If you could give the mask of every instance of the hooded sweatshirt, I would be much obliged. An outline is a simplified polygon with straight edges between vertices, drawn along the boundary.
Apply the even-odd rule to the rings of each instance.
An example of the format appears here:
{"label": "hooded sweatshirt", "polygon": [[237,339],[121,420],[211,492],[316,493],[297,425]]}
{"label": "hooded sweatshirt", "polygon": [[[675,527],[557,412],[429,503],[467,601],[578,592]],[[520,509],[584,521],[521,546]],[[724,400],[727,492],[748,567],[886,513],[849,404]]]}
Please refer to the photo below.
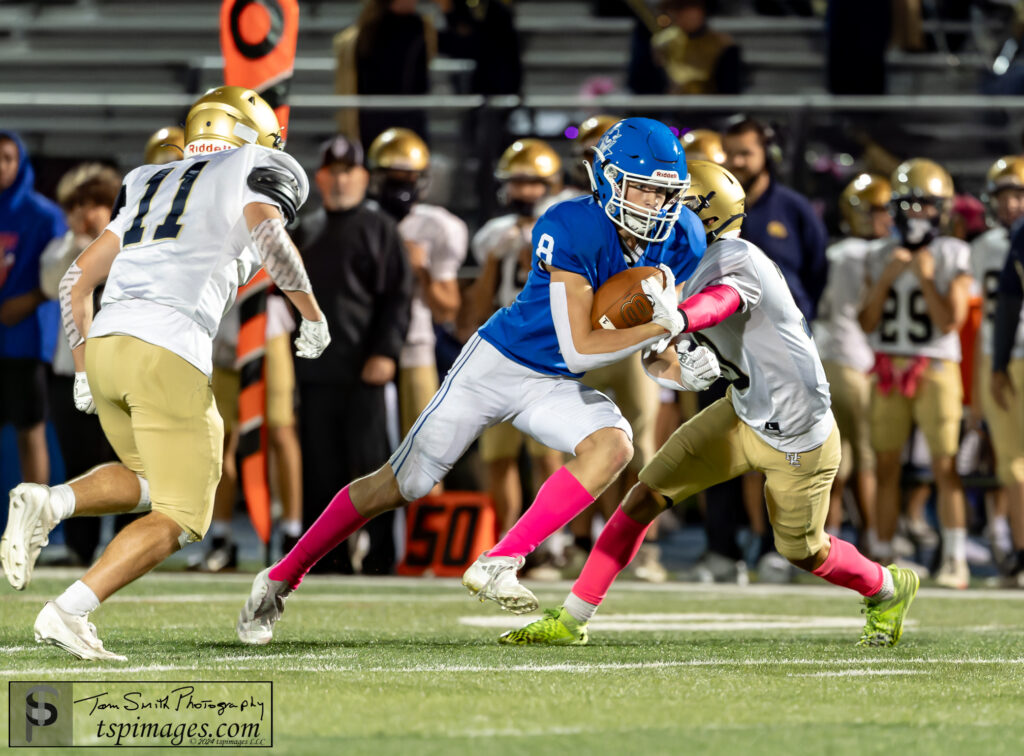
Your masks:
{"label": "hooded sweatshirt", "polygon": [[[44,249],[53,238],[61,235],[67,230],[63,214],[56,204],[34,191],[34,173],[25,147],[18,135],[9,131],[0,130],[0,135],[16,142],[19,155],[18,173],[13,184],[0,193],[0,300],[0,304],[12,298],[40,288],[40,258]],[[0,358],[36,359],[50,363],[54,352],[60,319],[59,302],[47,300],[14,326],[0,325]]]}

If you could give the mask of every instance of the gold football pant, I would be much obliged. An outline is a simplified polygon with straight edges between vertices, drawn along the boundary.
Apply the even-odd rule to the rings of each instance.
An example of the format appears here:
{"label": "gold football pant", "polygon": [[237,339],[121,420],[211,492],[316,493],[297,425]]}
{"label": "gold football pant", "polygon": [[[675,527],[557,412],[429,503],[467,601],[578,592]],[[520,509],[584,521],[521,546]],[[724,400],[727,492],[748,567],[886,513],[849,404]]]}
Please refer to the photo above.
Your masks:
{"label": "gold football pant", "polygon": [[983,361],[980,384],[974,389],[981,392],[983,413],[990,433],[996,460],[998,480],[1005,486],[1024,481],[1024,359],[1014,359],[1009,363],[1008,372],[1015,392],[1011,399],[1011,407],[1009,411],[1002,410],[995,402],[990,393],[991,377],[991,357],[985,357]]}
{"label": "gold football pant", "polygon": [[[902,450],[910,436],[914,423],[920,428],[926,440],[932,459],[953,456],[958,452],[963,393],[959,364],[946,360],[933,359],[921,374],[913,397],[905,397],[895,385],[888,395],[883,395],[875,385],[872,391],[871,416],[872,429],[871,433],[872,447],[879,453]],[[911,358],[892,357],[893,366],[898,370],[905,370]]]}
{"label": "gold football pant", "polygon": [[436,364],[427,366],[400,367],[398,384],[399,396],[399,408],[402,438],[406,437],[421,413],[431,401],[439,388],[439,380]]}
{"label": "gold football pant", "polygon": [[587,372],[581,381],[586,385],[610,395],[632,428],[635,452],[630,464],[630,469],[638,470],[651,459],[655,451],[655,430],[660,403],[659,386],[646,376],[643,370],[640,353],[636,353],[614,364]]}
{"label": "gold football pant", "polygon": [[479,451],[481,460],[486,463],[490,463],[500,460],[517,458],[524,442],[530,457],[540,457],[548,454],[551,450],[528,435],[519,430],[508,421],[486,428],[479,438]]}
{"label": "gold football pant", "polygon": [[715,402],[679,428],[662,447],[640,473],[640,482],[676,502],[682,501],[714,485],[754,470],[764,473],[767,508],[777,551],[791,560],[805,559],[819,552],[828,542],[824,529],[832,483],[839,466],[841,454],[839,433],[836,426],[821,447],[797,453],[780,451],[767,444],[747,425],[738,418],[732,405],[730,388],[725,397]]}
{"label": "gold football pant", "polygon": [[[295,377],[294,362],[289,343],[289,334],[284,333],[267,340],[265,347],[266,417],[267,426],[271,428],[289,427],[295,424],[294,401]],[[226,433],[230,433],[238,423],[238,406],[240,387],[240,375],[238,371],[214,367],[212,385],[217,407],[223,421]]]}
{"label": "gold football pant", "polygon": [[168,516],[181,526],[189,541],[202,540],[211,520],[215,490],[221,474],[223,425],[216,408],[209,379],[201,371],[173,352],[127,335],[111,335],[87,339],[86,364],[88,379],[100,422],[108,440],[124,465],[149,482],[153,510]]}
{"label": "gold football pant", "polygon": [[[860,471],[873,471],[875,467],[875,457],[871,442],[871,430],[870,413],[872,389],[871,380],[868,375],[840,362],[822,361],[830,389],[832,408],[843,444],[844,452],[839,474],[842,479],[847,479],[854,468]],[[847,457],[846,450],[848,445],[851,454]]]}

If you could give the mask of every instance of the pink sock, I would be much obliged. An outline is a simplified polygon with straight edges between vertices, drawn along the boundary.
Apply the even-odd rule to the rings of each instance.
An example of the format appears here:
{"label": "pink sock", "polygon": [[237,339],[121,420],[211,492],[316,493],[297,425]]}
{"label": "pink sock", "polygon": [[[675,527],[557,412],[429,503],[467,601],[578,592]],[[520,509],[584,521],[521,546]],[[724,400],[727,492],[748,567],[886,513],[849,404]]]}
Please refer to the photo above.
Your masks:
{"label": "pink sock", "polygon": [[356,511],[349,494],[349,485],[338,492],[321,515],[299,540],[291,551],[272,567],[268,575],[273,580],[286,580],[293,589],[297,587],[308,570],[332,549],[365,524],[368,520]]}
{"label": "pink sock", "polygon": [[619,506],[602,530],[597,541],[572,589],[574,595],[590,604],[599,605],[604,599],[611,585],[617,576],[633,559],[642,543],[650,524],[639,523],[628,515]]}
{"label": "pink sock", "polygon": [[866,558],[849,542],[830,536],[831,544],[830,552],[824,563],[812,573],[831,583],[852,589],[864,596],[874,595],[881,589],[884,581],[883,566]]}
{"label": "pink sock", "polygon": [[523,556],[530,553],[545,539],[571,521],[594,501],[593,497],[564,465],[556,471],[541,487],[534,502],[497,545],[488,552],[488,556]]}

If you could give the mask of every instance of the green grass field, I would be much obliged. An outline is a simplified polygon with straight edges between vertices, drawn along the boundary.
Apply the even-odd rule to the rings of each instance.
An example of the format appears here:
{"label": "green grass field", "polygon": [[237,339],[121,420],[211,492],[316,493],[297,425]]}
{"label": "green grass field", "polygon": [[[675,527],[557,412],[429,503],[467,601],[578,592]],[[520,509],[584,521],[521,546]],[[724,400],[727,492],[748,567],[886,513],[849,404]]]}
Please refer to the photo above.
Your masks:
{"label": "green grass field", "polygon": [[[309,578],[290,601],[273,643],[263,648],[244,647],[235,640],[234,619],[248,592],[251,576],[210,577],[161,571],[146,577],[108,602],[92,617],[107,648],[129,656],[128,664],[82,662],[55,648],[33,643],[31,626],[43,600],[57,595],[78,573],[40,570],[27,592],[0,591],[0,647],[4,680],[272,680],[274,684],[274,752],[299,754],[626,753],[846,754],[1021,753],[1024,749],[1024,593],[978,590],[957,594],[924,588],[914,605],[902,644],[890,650],[854,647],[862,621],[856,596],[824,585],[725,587],[619,583],[591,627],[591,645],[577,648],[505,648],[494,643],[498,633],[525,620],[472,600],[454,580]],[[559,604],[568,583],[538,586],[543,606]]]}

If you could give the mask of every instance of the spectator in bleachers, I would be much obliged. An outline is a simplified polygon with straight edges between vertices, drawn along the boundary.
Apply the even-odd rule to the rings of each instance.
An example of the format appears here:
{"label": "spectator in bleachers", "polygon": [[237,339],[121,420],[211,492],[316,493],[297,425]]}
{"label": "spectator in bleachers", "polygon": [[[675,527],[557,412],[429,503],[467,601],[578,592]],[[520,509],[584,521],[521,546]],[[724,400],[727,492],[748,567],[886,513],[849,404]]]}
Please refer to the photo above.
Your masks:
{"label": "spectator in bleachers", "polygon": [[[332,341],[313,370],[305,360],[296,365],[300,402],[300,431],[303,454],[304,523],[308,528],[321,513],[322,502],[331,500],[344,482],[367,473],[384,462],[390,453],[386,429],[385,385],[396,378],[398,358],[405,341],[412,295],[412,274],[396,223],[374,203],[364,201],[369,178],[360,144],[339,135],[322,144],[320,162],[314,177],[324,208],[303,219],[295,235],[315,293],[331,328]],[[366,529],[372,545],[362,564],[363,572],[390,573],[395,557],[391,516],[375,517]],[[346,545],[342,545],[320,562],[324,571],[352,572]]]}
{"label": "spectator in bleachers", "polygon": [[629,89],[638,94],[737,94],[743,89],[743,70],[740,48],[729,35],[712,30],[708,24],[707,0],[664,0],[661,4],[661,14],[653,23],[649,15],[639,18],[634,32],[628,78]]}
{"label": "spectator in bleachers", "polygon": [[[990,527],[995,547],[1005,554],[1013,553],[1006,570],[1013,585],[1024,588],[1024,390],[1024,327],[1019,324],[1012,331],[1012,348],[997,380],[992,374],[993,330],[999,279],[1009,256],[1011,230],[1024,215],[1024,157],[1008,156],[997,160],[988,172],[986,190],[998,225],[975,239],[971,246],[971,261],[973,274],[984,298],[984,313],[975,351],[975,378],[972,404],[980,408],[988,428],[996,460],[996,472],[1001,488]],[[991,386],[1008,379],[1016,391],[1006,399],[1010,411],[1000,406],[993,395]]]}
{"label": "spectator in bleachers", "polygon": [[801,311],[808,322],[814,320],[818,301],[825,287],[827,270],[826,250],[827,234],[824,225],[804,196],[782,184],[773,174],[773,161],[768,152],[776,150],[772,129],[752,118],[741,118],[729,124],[723,139],[727,167],[741,183],[746,193],[746,218],[743,225],[743,237],[760,247],[780,268]]}
{"label": "spectator in bleachers", "polygon": [[[40,289],[48,299],[58,301],[60,281],[72,263],[91,241],[99,236],[110,221],[112,209],[121,187],[121,176],[113,168],[97,163],[84,163],[67,172],[59,181],[56,193],[58,202],[65,214],[69,229],[63,236],[53,239],[43,252],[40,262]],[[100,464],[119,461],[104,434],[97,415],[80,412],[75,406],[73,396],[75,370],[70,348],[66,339],[58,338],[53,360],[48,397],[50,415],[55,429],[67,479],[75,478]],[[100,540],[101,519],[92,517],[69,518],[63,523],[65,542],[76,564],[91,564]],[[122,525],[135,517],[131,515],[117,515],[118,524]],[[100,291],[94,297],[94,311],[99,309]]]}
{"label": "spectator in bleachers", "polygon": [[12,131],[0,131],[0,426],[11,422],[15,428],[23,482],[49,484],[50,468],[45,434],[47,374],[55,349],[60,318],[59,303],[47,298],[40,288],[40,259],[44,249],[53,239],[64,234],[67,229],[63,214],[56,204],[34,191],[34,173],[26,150],[19,136]]}
{"label": "spectator in bleachers", "polygon": [[[364,0],[362,9],[356,23],[339,33],[334,40],[336,63],[335,90],[337,94],[382,95],[420,95],[430,93],[429,66],[437,51],[437,33],[428,17],[417,12],[417,0]],[[364,110],[344,109],[338,113],[339,132],[367,145],[387,128],[398,125],[411,129],[422,137],[427,138],[427,121],[425,112],[417,109],[399,110]]]}
{"label": "spectator in bleachers", "polygon": [[520,93],[523,76],[520,41],[510,0],[433,0],[445,16],[446,29],[439,33],[438,45],[440,53],[452,58],[473,60],[475,67],[470,77],[468,93],[490,95]]}
{"label": "spectator in bleachers", "polygon": [[961,349],[958,331],[966,319],[971,286],[970,249],[964,241],[944,234],[954,193],[952,179],[942,167],[930,160],[914,159],[901,164],[892,175],[894,223],[898,234],[872,247],[867,259],[867,292],[859,319],[876,353],[876,380],[871,405],[872,443],[877,459],[877,519],[879,540],[875,557],[885,561],[893,556],[892,546],[900,511],[900,480],[903,450],[915,423],[926,438],[937,491],[939,520],[942,527],[942,560],[935,579],[940,586],[963,589],[968,587],[966,504],[963,486],[955,465],[962,416],[963,387],[960,373]]}
{"label": "spectator in bleachers", "polygon": [[874,364],[874,353],[858,321],[859,308],[864,296],[865,263],[872,241],[890,235],[892,225],[889,209],[892,187],[886,178],[865,173],[857,176],[843,191],[839,198],[841,229],[846,237],[827,248],[828,280],[813,327],[814,337],[830,387],[833,410],[843,443],[842,464],[833,483],[826,528],[837,536],[843,519],[842,499],[844,489],[852,471],[856,470],[856,493],[861,515],[862,530],[858,544],[862,552],[871,555],[877,536],[874,520],[876,492],[875,459],[870,437],[870,415],[871,385],[869,374]]}
{"label": "spectator in bleachers", "polygon": [[421,202],[420,197],[429,180],[430,152],[421,138],[407,128],[389,128],[376,138],[368,149],[367,162],[370,172],[369,194],[397,223],[414,277],[414,289],[407,335],[399,360],[398,380],[401,435],[405,436],[440,386],[435,354],[436,337],[433,324],[447,325],[454,322],[462,301],[456,275],[467,255],[468,229],[465,222],[442,207]]}
{"label": "spectator in bleachers", "polygon": [[891,0],[864,0],[854,3],[843,0],[828,0],[825,28],[826,36],[826,72],[829,93],[840,95],[855,95],[885,94],[886,90],[886,51],[889,45],[891,28]]}

